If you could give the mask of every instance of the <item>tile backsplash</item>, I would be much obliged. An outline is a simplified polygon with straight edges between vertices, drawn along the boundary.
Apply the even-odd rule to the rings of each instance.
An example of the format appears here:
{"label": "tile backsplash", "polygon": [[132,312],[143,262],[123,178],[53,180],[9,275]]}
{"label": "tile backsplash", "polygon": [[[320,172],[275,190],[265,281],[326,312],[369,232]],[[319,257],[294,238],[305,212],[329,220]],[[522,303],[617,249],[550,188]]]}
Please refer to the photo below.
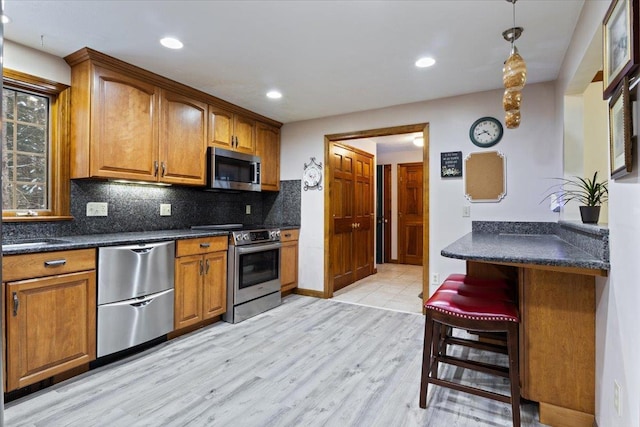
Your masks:
{"label": "tile backsplash", "polygon": [[[222,223],[230,223],[284,225],[300,225],[301,180],[281,181],[281,192],[243,192],[235,193],[206,191],[198,188],[172,186],[164,187],[90,180],[72,180],[71,185],[71,213],[74,219],[69,221],[38,222],[26,223],[2,223],[2,238],[33,238],[138,231],[147,231],[173,229],[184,229],[194,225]],[[108,202],[108,217],[86,217],[86,206],[88,202]],[[160,203],[171,203],[171,216],[160,216]],[[251,214],[246,214],[246,205],[251,205]]]}

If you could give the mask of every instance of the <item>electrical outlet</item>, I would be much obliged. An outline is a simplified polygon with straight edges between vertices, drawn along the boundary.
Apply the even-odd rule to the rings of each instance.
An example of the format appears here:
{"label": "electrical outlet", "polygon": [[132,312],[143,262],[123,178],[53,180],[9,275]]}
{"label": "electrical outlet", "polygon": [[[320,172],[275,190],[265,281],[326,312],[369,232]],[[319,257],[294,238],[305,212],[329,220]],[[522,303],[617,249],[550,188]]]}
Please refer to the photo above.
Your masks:
{"label": "electrical outlet", "polygon": [[86,206],[86,216],[101,216],[105,217],[108,216],[108,203],[104,202],[88,202]]}
{"label": "electrical outlet", "polygon": [[470,206],[463,206],[462,213],[462,217],[470,217]]}
{"label": "electrical outlet", "polygon": [[437,273],[433,273],[431,283],[434,284],[439,284],[439,274]]}
{"label": "electrical outlet", "polygon": [[160,216],[171,216],[171,204],[160,204]]}
{"label": "electrical outlet", "polygon": [[247,215],[251,214],[251,205],[247,204],[245,207],[245,212]]}
{"label": "electrical outlet", "polygon": [[621,416],[622,410],[621,404],[622,398],[622,392],[620,386],[617,382],[618,381],[614,381],[614,393],[613,398],[614,408],[618,416]]}

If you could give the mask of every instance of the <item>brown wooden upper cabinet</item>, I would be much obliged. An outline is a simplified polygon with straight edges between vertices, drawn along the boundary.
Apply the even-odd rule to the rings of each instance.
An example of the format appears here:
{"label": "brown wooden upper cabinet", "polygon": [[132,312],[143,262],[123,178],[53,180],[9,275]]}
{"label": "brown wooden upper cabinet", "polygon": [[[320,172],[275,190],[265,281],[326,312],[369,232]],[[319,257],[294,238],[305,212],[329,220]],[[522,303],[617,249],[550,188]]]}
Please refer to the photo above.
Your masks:
{"label": "brown wooden upper cabinet", "polygon": [[216,146],[239,152],[254,154],[256,149],[255,145],[256,136],[255,132],[256,126],[256,121],[250,118],[210,105],[209,108],[209,146]]}
{"label": "brown wooden upper cabinet", "polygon": [[256,129],[257,138],[256,139],[256,155],[261,156],[261,191],[280,191],[280,129],[260,122],[258,122]]}
{"label": "brown wooden upper cabinet", "polygon": [[71,178],[107,178],[189,185],[206,185],[206,146],[216,146],[255,155],[258,136],[263,140],[263,167],[267,182],[263,189],[279,190],[279,131],[280,123],[187,86],[88,48],[83,48],[64,58],[71,67],[71,124],[70,128],[71,164]]}
{"label": "brown wooden upper cabinet", "polygon": [[205,181],[205,166],[207,107],[205,103],[160,88],[153,84],[121,72],[97,65],[88,60],[72,66],[71,174],[71,178],[110,178],[194,185],[203,185]]}

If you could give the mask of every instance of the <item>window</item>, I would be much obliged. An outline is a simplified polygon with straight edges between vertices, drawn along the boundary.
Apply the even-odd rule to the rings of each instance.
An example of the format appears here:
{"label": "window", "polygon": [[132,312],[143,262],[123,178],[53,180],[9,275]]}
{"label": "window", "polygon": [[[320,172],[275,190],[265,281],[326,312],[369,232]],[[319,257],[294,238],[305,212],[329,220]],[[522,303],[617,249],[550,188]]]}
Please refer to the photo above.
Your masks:
{"label": "window", "polygon": [[13,89],[5,88],[3,94],[4,131],[6,144],[3,154],[2,196],[3,210],[45,210],[49,208],[48,186],[49,176],[48,154],[49,150],[49,103],[49,97]]}
{"label": "window", "polygon": [[2,102],[3,116],[2,187],[3,221],[23,221],[69,219],[69,169],[68,134],[69,94],[68,86],[63,85],[11,70],[4,70]]}

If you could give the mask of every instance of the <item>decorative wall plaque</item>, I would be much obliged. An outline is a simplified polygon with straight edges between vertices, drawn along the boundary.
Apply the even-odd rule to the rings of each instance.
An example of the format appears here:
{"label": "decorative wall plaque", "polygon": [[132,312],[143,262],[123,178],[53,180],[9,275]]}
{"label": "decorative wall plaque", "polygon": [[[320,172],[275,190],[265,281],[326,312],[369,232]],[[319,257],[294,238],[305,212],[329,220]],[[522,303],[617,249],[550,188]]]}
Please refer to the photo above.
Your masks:
{"label": "decorative wall plaque", "polygon": [[452,177],[462,177],[462,153],[460,150],[455,152],[445,152],[441,153],[441,177],[445,178]]}
{"label": "decorative wall plaque", "polygon": [[315,157],[311,157],[310,162],[304,164],[304,169],[303,178],[304,190],[315,189],[322,190],[321,181],[322,183],[322,162],[317,163]]}
{"label": "decorative wall plaque", "polygon": [[471,202],[498,202],[504,198],[506,194],[506,160],[503,154],[497,151],[482,152],[471,153],[464,159],[465,167],[465,197]]}

